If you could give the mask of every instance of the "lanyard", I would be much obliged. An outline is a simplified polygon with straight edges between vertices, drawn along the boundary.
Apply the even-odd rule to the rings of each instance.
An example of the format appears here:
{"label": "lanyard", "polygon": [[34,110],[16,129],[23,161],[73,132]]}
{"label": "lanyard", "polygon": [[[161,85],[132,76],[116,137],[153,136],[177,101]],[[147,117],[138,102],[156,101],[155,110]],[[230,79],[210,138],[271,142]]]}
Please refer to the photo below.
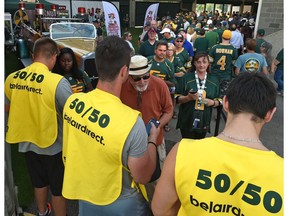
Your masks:
{"label": "lanyard", "polygon": [[203,81],[201,82],[202,84],[200,87],[199,78],[197,73],[195,70],[195,76],[197,87],[197,91],[198,89],[199,96],[198,100],[201,101],[202,99],[203,90],[204,90],[206,82],[207,74],[207,72],[205,72],[205,76]]}

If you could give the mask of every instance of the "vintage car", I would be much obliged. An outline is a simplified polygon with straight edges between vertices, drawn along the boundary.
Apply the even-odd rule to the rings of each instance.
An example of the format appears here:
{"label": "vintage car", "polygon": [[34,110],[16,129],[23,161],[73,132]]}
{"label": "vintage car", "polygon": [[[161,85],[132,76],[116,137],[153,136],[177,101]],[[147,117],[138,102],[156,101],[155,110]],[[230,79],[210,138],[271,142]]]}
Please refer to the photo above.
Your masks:
{"label": "vintage car", "polygon": [[19,58],[25,67],[26,66],[32,63],[31,55],[34,42],[40,37],[49,37],[55,41],[58,44],[59,50],[64,47],[68,47],[72,49],[75,53],[78,65],[80,69],[86,71],[92,81],[92,85],[95,87],[97,83],[98,77],[96,70],[95,61],[95,51],[97,44],[97,38],[96,29],[94,25],[90,23],[70,22],[60,22],[51,24],[49,28],[49,32],[43,32],[41,36],[35,30],[28,26],[23,23],[22,26],[24,29],[23,34],[23,38],[17,40],[16,47]]}
{"label": "vintage car", "polygon": [[75,53],[79,68],[87,72],[92,81],[92,83],[95,87],[98,78],[96,70],[95,61],[95,51],[97,44],[97,38],[96,29],[93,24],[88,23],[66,22],[62,22],[60,23],[54,23],[50,25],[50,38],[54,40],[58,44],[59,50],[64,47],[70,47]]}

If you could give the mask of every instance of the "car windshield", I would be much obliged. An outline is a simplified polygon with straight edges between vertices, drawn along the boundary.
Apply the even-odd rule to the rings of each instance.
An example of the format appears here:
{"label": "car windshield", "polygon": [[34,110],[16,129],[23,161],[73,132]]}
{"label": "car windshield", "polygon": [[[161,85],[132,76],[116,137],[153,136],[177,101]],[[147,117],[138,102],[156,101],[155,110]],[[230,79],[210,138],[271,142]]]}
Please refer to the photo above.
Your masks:
{"label": "car windshield", "polygon": [[96,37],[96,30],[94,25],[89,23],[55,23],[50,26],[50,35],[51,39],[55,39],[72,38],[84,38],[95,39]]}

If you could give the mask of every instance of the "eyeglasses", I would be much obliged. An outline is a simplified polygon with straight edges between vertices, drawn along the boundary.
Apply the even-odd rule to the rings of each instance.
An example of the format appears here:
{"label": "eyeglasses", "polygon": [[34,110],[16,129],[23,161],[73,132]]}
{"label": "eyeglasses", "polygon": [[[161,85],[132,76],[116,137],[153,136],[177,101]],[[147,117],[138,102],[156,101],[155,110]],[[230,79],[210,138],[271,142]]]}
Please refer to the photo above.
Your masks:
{"label": "eyeglasses", "polygon": [[145,75],[141,77],[135,77],[131,76],[132,79],[136,82],[140,81],[141,79],[146,80],[150,78],[150,74],[146,75]]}
{"label": "eyeglasses", "polygon": [[184,41],[181,40],[180,42],[179,40],[174,42],[182,43]]}

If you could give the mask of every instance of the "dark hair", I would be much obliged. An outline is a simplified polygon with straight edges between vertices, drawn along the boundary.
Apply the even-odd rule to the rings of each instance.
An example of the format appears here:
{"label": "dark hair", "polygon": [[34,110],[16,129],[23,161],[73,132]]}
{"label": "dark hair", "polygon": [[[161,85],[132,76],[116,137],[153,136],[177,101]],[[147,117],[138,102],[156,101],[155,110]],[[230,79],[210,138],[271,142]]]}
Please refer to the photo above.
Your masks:
{"label": "dark hair", "polygon": [[[194,66],[195,61],[196,61],[202,57],[206,58],[208,61],[209,63],[209,57],[207,52],[203,51],[200,51],[196,53],[193,59],[193,64],[192,71],[195,71],[196,69],[195,64]],[[206,70],[209,74],[210,71],[210,68],[209,66]]]}
{"label": "dark hair", "polygon": [[156,42],[155,47],[155,51],[159,46],[165,45],[163,46],[166,46],[166,49],[168,49],[168,45],[167,41],[161,40],[157,41]]}
{"label": "dark hair", "polygon": [[57,45],[55,41],[47,37],[42,37],[44,38],[40,38],[34,43],[33,52],[34,58],[36,58],[40,56],[42,56],[48,59],[52,57],[56,52],[56,54],[58,53],[58,49]]}
{"label": "dark hair", "polygon": [[102,81],[114,81],[116,77],[119,73],[121,68],[125,65],[129,68],[131,51],[132,51],[129,45],[124,39],[120,38],[117,36],[108,36],[102,40],[99,44],[96,49],[95,54],[95,58],[96,68],[99,75],[99,79]]}
{"label": "dark hair", "polygon": [[203,36],[204,34],[205,36],[206,31],[205,33],[205,29],[201,28],[199,31],[199,34]]}
{"label": "dark hair", "polygon": [[69,54],[71,56],[72,60],[73,64],[72,62],[71,74],[73,78],[79,80],[83,80],[83,78],[81,74],[80,73],[77,62],[76,57],[74,52],[71,48],[65,47],[61,49],[59,55],[57,56],[57,60],[53,70],[53,72],[57,73],[64,76],[63,69],[61,67],[60,61],[62,56],[65,54]]}
{"label": "dark hair", "polygon": [[251,38],[248,38],[246,41],[246,48],[250,50],[255,50],[257,45],[256,40]]}
{"label": "dark hair", "polygon": [[204,57],[208,59],[209,62],[209,60],[208,53],[203,51],[199,51],[201,52],[197,52],[194,57],[194,61],[197,61],[199,58]]}
{"label": "dark hair", "polygon": [[276,90],[272,82],[264,75],[257,73],[253,73],[243,72],[231,82],[226,92],[226,96],[229,103],[229,112],[236,114],[247,112],[247,113],[251,113],[254,115],[251,120],[256,122],[260,119],[264,119],[268,111],[272,110],[276,105]]}

